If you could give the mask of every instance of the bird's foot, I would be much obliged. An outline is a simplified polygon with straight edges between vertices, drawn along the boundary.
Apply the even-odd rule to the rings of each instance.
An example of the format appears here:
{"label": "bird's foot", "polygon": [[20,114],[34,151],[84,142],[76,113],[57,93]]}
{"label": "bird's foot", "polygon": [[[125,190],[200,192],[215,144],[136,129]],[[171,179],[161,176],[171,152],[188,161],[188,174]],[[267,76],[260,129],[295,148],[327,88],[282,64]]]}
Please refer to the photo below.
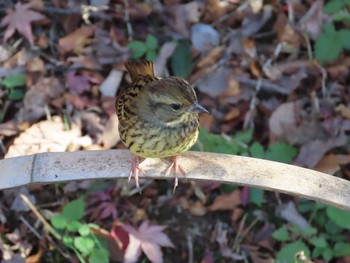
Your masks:
{"label": "bird's foot", "polygon": [[139,166],[140,162],[140,158],[137,156],[133,156],[132,159],[132,164],[130,173],[128,179],[128,184],[130,181],[132,176],[133,178],[134,176],[136,186],[139,190],[140,189],[139,180],[139,175],[140,173],[144,175],[145,175],[144,169],[143,171]]}
{"label": "bird's foot", "polygon": [[177,156],[172,156],[171,158],[172,162],[169,165],[165,170],[164,175],[166,176],[170,175],[170,174],[172,170],[175,178],[173,193],[175,193],[176,188],[178,185],[178,172],[182,173],[186,178],[186,173],[182,167],[178,162]]}

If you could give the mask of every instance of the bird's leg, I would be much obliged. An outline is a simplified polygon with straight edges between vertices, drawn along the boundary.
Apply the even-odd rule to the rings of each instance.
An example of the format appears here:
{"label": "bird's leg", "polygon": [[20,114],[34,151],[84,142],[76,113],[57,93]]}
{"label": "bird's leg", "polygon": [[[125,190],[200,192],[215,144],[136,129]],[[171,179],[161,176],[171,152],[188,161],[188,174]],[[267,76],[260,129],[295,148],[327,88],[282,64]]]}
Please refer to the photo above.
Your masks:
{"label": "bird's leg", "polygon": [[135,179],[135,183],[137,188],[140,188],[139,181],[139,173],[144,174],[146,173],[139,167],[140,162],[140,158],[138,156],[134,155],[132,158],[132,164],[130,173],[128,178],[128,182],[130,182],[132,175]]}
{"label": "bird's leg", "polygon": [[186,178],[186,173],[182,167],[178,162],[177,156],[172,156],[171,158],[172,162],[166,169],[164,173],[165,176],[168,176],[173,169],[173,171],[175,179],[173,191],[175,193],[176,188],[178,185],[178,172],[181,172]]}

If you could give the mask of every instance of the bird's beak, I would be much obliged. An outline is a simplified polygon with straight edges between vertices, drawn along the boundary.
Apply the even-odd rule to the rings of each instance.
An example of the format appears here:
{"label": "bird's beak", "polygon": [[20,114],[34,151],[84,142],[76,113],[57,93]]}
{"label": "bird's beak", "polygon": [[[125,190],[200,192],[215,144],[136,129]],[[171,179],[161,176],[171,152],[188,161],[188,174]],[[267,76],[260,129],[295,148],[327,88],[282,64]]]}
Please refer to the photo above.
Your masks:
{"label": "bird's beak", "polygon": [[208,110],[207,110],[197,102],[196,102],[194,106],[188,110],[188,112],[203,113],[209,113]]}

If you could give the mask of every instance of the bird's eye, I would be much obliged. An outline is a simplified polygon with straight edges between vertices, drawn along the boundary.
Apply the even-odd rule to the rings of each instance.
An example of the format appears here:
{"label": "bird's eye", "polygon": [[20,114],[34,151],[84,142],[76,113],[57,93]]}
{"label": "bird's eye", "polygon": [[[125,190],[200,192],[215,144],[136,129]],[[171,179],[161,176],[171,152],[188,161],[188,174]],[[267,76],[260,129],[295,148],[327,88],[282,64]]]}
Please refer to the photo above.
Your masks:
{"label": "bird's eye", "polygon": [[180,109],[180,105],[178,104],[172,104],[170,105],[173,110],[179,110]]}

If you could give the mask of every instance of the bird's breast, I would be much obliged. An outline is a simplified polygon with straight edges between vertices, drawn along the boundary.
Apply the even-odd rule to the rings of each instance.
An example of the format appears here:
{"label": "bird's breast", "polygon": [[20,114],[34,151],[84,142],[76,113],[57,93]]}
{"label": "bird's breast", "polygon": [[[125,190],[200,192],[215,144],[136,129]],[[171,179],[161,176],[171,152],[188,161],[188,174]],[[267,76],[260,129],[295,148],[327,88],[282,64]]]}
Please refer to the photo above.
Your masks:
{"label": "bird's breast", "polygon": [[187,151],[196,141],[198,137],[199,123],[197,117],[175,127],[167,127],[141,121],[138,122],[125,129],[125,126],[123,130],[124,137],[121,133],[121,137],[125,145],[129,148],[132,153],[145,158],[163,158],[168,157]]}

